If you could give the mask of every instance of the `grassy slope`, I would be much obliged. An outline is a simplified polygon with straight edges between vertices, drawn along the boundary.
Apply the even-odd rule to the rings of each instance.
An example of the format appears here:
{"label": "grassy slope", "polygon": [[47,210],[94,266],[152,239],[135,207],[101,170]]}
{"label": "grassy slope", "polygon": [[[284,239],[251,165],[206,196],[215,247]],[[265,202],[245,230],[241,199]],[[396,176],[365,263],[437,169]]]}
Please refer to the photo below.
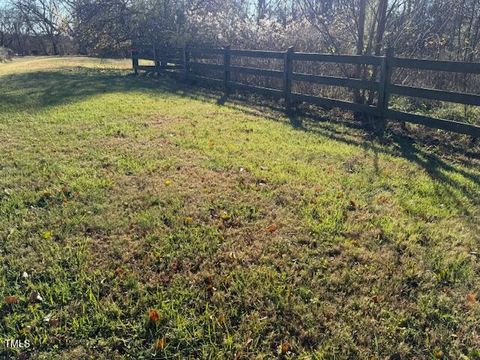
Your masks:
{"label": "grassy slope", "polygon": [[[128,62],[73,58],[26,58],[0,67],[0,297],[18,295],[18,303],[0,305],[0,336],[31,339],[34,358],[75,358],[156,357],[269,358],[283,352],[287,357],[338,358],[377,358],[480,357],[480,306],[475,298],[480,289],[479,226],[480,167],[477,160],[439,157],[405,140],[382,144],[366,139],[360,131],[329,123],[293,127],[283,117],[268,118],[241,107],[222,106],[186,96],[168,81],[127,77]],[[155,323],[148,320],[148,310],[157,309],[160,318]],[[30,301],[31,291],[38,291],[44,301]]]}

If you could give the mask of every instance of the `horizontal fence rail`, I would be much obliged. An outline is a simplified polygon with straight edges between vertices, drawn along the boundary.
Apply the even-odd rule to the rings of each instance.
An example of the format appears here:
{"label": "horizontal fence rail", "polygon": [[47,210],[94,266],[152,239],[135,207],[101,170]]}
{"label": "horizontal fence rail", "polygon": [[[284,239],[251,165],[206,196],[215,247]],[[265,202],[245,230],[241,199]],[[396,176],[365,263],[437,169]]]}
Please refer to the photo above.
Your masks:
{"label": "horizontal fence rail", "polygon": [[378,89],[378,82],[366,80],[326,76],[322,76],[309,74],[297,73],[293,73],[293,80],[326,85],[334,86],[338,86],[359,89],[365,89],[375,91]]}
{"label": "horizontal fence rail", "polygon": [[270,77],[283,78],[284,74],[284,72],[283,71],[273,70],[264,69],[248,67],[232,66],[231,65],[230,70],[230,71],[236,73],[242,73],[251,75],[264,76]]}
{"label": "horizontal fence rail", "polygon": [[271,51],[251,50],[232,50],[234,49],[230,50],[230,54],[233,56],[237,56],[255,58],[266,58],[279,59],[283,59],[284,53],[280,52]]}
{"label": "horizontal fence rail", "polygon": [[406,86],[392,85],[388,88],[392,94],[405,96],[410,97],[415,97],[428,99],[449,102],[451,102],[469,105],[480,106],[480,96],[471,94],[464,93],[460,93],[438,90],[432,89],[418,88]]}
{"label": "horizontal fence rail", "polygon": [[190,62],[189,65],[191,68],[196,69],[203,69],[217,71],[223,71],[224,67],[223,65],[206,63]]}
{"label": "horizontal fence rail", "polygon": [[201,56],[206,54],[209,55],[223,55],[224,51],[224,49],[218,48],[190,48],[189,50],[191,54]]}
{"label": "horizontal fence rail", "polygon": [[[408,122],[476,137],[480,137],[480,126],[466,123],[398,111],[390,108],[389,101],[392,95],[406,97],[411,97],[469,105],[480,106],[480,95],[392,84],[391,79],[394,69],[403,68],[424,71],[449,72],[467,74],[480,74],[480,63],[421,60],[395,57],[391,48],[385,56],[344,55],[296,52],[291,48],[284,52],[276,51],[251,50],[224,48],[161,48],[154,47],[150,49],[132,50],[132,65],[136,75],[140,71],[159,73],[165,70],[174,70],[181,73],[184,80],[193,79],[207,80],[222,84],[226,96],[234,90],[265,95],[270,97],[284,99],[287,110],[291,109],[293,105],[301,102],[320,106],[326,108],[337,108],[374,116],[380,124],[388,119],[404,123]],[[292,87],[293,82],[298,82],[348,88],[357,91],[366,90],[378,95],[377,105],[364,104],[293,92]],[[295,62],[303,62],[324,63],[360,66],[372,66],[379,79],[364,79],[293,72]],[[232,81],[231,74],[241,74],[276,79],[282,84],[280,88],[273,88]],[[279,70],[246,66],[232,65],[232,59],[246,59],[244,58],[271,59],[281,62],[283,69]],[[154,65],[139,65],[139,59],[153,61]]]}
{"label": "horizontal fence rail", "polygon": [[465,73],[476,74],[480,74],[480,63],[461,62],[443,61],[436,61],[415,59],[397,58],[392,59],[393,64],[392,65],[396,67],[406,68],[420,70],[440,71],[449,72]]}
{"label": "horizontal fence rail", "polygon": [[377,66],[381,64],[382,58],[380,57],[370,56],[348,55],[318,54],[320,53],[293,53],[293,60],[302,61],[326,62],[333,63],[354,64],[377,65]]}
{"label": "horizontal fence rail", "polygon": [[237,82],[231,82],[229,86],[231,87],[229,88],[236,89],[246,91],[254,92],[259,94],[266,95],[278,98],[283,96],[283,91],[281,90],[270,88],[263,87],[259,86],[249,85]]}

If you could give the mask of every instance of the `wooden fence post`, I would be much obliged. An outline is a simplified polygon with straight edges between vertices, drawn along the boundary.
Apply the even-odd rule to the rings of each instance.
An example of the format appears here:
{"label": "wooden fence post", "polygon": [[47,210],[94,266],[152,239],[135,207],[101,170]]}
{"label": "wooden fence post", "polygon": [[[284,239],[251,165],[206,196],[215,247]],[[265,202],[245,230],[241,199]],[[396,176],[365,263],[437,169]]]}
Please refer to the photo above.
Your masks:
{"label": "wooden fence post", "polygon": [[132,60],[132,65],[134,72],[135,75],[138,75],[138,62],[139,64],[138,57],[138,52],[136,50],[132,50],[131,52]]}
{"label": "wooden fence post", "polygon": [[293,47],[289,47],[284,56],[284,94],[286,111],[289,112],[291,111],[292,103],[292,85],[293,63],[293,57],[294,49]]}
{"label": "wooden fence post", "polygon": [[386,56],[382,59],[380,77],[379,82],[378,105],[377,104],[380,115],[381,122],[381,128],[384,129],[387,121],[386,114],[388,110],[390,95],[390,86],[393,69],[394,47],[389,47],[386,52]]}
{"label": "wooden fence post", "polygon": [[155,72],[159,77],[160,73],[160,68],[161,68],[159,56],[159,52],[157,47],[155,46],[153,46],[154,61],[155,65]]}
{"label": "wooden fence post", "polygon": [[226,98],[229,94],[230,87],[229,85],[231,76],[231,72],[230,68],[231,64],[231,54],[230,49],[231,51],[231,46],[229,45],[224,48],[224,90],[225,96]]}
{"label": "wooden fence post", "polygon": [[183,79],[184,81],[188,81],[189,65],[189,51],[188,46],[185,46],[183,49]]}

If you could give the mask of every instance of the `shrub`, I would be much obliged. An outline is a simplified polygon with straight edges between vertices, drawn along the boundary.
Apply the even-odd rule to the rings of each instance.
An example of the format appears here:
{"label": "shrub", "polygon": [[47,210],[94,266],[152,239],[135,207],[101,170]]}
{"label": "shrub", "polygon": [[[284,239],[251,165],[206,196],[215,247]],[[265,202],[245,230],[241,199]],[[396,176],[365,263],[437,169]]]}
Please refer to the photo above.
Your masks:
{"label": "shrub", "polygon": [[4,47],[0,47],[0,62],[4,62],[12,60],[14,54],[12,50]]}

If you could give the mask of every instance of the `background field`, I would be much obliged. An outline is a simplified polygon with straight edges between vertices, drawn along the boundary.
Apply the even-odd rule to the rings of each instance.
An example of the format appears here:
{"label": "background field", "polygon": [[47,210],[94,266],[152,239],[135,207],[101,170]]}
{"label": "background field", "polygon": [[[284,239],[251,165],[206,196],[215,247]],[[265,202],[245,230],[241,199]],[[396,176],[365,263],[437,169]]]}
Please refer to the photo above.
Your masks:
{"label": "background field", "polygon": [[293,122],[281,115],[227,103],[223,107],[207,96],[167,80],[129,76],[128,61],[52,57],[48,58],[25,58],[0,66],[0,336],[30,340],[34,345],[26,351],[33,359],[198,358],[383,358],[400,359],[425,358],[480,359],[480,250],[480,154],[466,139],[450,146],[424,146],[394,134],[381,141],[369,138],[362,130],[333,121],[312,122],[301,118]]}

